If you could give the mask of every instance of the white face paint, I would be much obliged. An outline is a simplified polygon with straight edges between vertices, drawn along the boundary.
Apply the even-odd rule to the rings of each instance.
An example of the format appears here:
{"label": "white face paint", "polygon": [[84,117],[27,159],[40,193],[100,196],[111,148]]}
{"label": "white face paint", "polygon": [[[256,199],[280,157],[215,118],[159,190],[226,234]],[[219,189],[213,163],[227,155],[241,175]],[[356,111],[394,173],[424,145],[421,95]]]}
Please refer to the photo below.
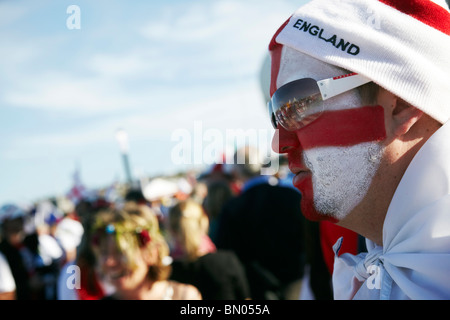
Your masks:
{"label": "white face paint", "polygon": [[[326,147],[314,148],[303,151],[304,163],[311,170],[315,208],[317,212],[334,217],[340,221],[357,206],[366,195],[375,174],[379,166],[383,150],[379,143],[369,142],[347,147]],[[278,87],[294,80],[309,77],[319,80],[344,74],[348,72],[287,47],[283,47],[282,57],[277,82]],[[326,101],[325,110],[338,110],[360,108],[363,104],[356,90],[353,90]]]}
{"label": "white face paint", "polygon": [[341,221],[364,198],[381,161],[382,149],[378,143],[373,142],[369,142],[347,147],[324,147],[311,149],[304,151],[304,159],[305,165],[312,171],[312,178],[315,208],[318,212],[335,218]]}

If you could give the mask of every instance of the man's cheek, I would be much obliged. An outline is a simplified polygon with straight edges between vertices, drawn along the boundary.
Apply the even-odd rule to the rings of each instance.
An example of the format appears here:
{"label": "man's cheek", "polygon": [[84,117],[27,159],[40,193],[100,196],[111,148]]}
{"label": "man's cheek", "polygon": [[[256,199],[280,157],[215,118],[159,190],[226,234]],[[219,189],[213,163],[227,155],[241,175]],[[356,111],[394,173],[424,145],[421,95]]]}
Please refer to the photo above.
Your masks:
{"label": "man's cheek", "polygon": [[368,106],[359,108],[324,112],[319,118],[309,125],[297,131],[297,135],[304,150],[317,147],[340,146],[350,146],[366,142],[383,141],[386,137],[386,133],[384,119],[384,110],[382,106]]}

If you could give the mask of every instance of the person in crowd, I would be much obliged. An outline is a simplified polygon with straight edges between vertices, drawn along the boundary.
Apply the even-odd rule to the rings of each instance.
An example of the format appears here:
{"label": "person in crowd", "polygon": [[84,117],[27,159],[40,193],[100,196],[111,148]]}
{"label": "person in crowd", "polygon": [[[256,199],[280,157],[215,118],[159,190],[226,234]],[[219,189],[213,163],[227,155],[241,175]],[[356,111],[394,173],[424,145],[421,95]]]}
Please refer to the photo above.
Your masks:
{"label": "person in crowd", "polygon": [[201,295],[195,286],[168,280],[170,273],[170,265],[165,262],[169,254],[169,248],[164,238],[160,232],[157,218],[147,206],[130,203],[121,209],[115,209],[101,210],[94,221],[91,239],[96,261],[97,269],[101,276],[106,277],[115,290],[114,294],[104,297],[104,299],[139,300],[201,300]]}
{"label": "person in crowd", "polygon": [[16,300],[16,288],[14,278],[8,263],[4,255],[0,251],[0,300]]}
{"label": "person in crowd", "polygon": [[142,205],[148,204],[148,202],[143,193],[141,188],[130,188],[126,193],[124,199],[125,202],[134,202],[138,204],[144,204]]}
{"label": "person in crowd", "polygon": [[230,200],[234,195],[229,183],[225,181],[215,181],[210,183],[207,187],[207,193],[202,204],[205,211],[208,216],[209,220],[209,229],[208,234],[212,241],[215,242],[217,233],[218,222],[220,219],[220,215],[223,208],[224,204]]}
{"label": "person in crowd", "polygon": [[450,47],[450,14],[445,1],[416,0],[407,2],[386,0],[336,1],[322,1],[312,0],[297,10],[276,32],[269,45],[272,60],[269,111],[275,130],[272,145],[275,152],[287,154],[290,169],[295,175],[292,182],[302,192],[301,209],[308,219],[335,223],[366,237],[367,252],[356,255],[339,254],[342,238],[334,245],[335,257],[333,276],[334,299],[450,299],[450,281],[448,273],[450,266],[450,163],[449,86],[450,61],[447,57]]}
{"label": "person in crowd", "polygon": [[61,245],[64,251],[64,262],[61,266],[57,282],[57,300],[78,300],[78,296],[76,293],[76,289],[80,289],[80,283],[73,283],[82,277],[80,274],[76,275],[73,274],[74,266],[76,265],[77,253],[77,249],[81,242],[84,231],[83,225],[78,221],[70,217],[65,217],[57,224],[55,232],[55,237]]}
{"label": "person in crowd", "polygon": [[63,263],[70,261],[74,261],[76,259],[77,251],[77,247],[79,246],[84,230],[82,223],[70,217],[66,217],[57,223],[55,231],[55,237],[58,242],[61,246],[64,252],[64,256]]}
{"label": "person in crowd", "polygon": [[236,179],[242,184],[241,193],[226,203],[220,217],[218,225],[216,245],[220,249],[226,249],[234,251],[244,266],[249,283],[252,299],[298,299],[304,272],[305,250],[305,242],[302,235],[304,227],[304,219],[299,206],[301,195],[292,188],[278,185],[274,177],[261,175],[262,163],[255,148],[247,146],[237,150],[234,159],[233,171]]}
{"label": "person in crowd", "polygon": [[169,209],[168,228],[174,244],[172,254],[173,259],[171,279],[191,284],[198,288],[204,300],[242,300],[250,298],[249,286],[244,269],[240,261],[232,251],[218,250],[208,236],[209,219],[202,205],[191,199],[179,202]]}
{"label": "person in crowd", "polygon": [[[28,246],[35,255],[35,266],[36,272],[43,283],[43,287],[41,291],[41,299],[48,300],[55,300],[57,297],[57,281],[60,269],[64,262],[64,251],[61,245],[55,237],[54,234],[56,227],[64,214],[55,204],[55,199],[43,200],[35,204],[30,213],[30,223],[27,224],[25,229],[31,236],[26,238]],[[28,242],[30,238],[34,240]],[[33,238],[34,233],[37,237]]]}
{"label": "person in crowd", "polygon": [[13,204],[5,204],[0,209],[0,222],[2,238],[0,244],[0,252],[5,257],[13,276],[16,289],[16,296],[17,300],[41,300],[46,298],[45,290],[46,286],[44,277],[46,269],[42,262],[42,258],[39,255],[39,235],[35,232],[28,234],[25,231],[25,222],[28,216],[28,211],[20,206]]}
{"label": "person in crowd", "polygon": [[[29,282],[29,277],[17,247],[21,246],[25,237],[24,226],[24,219],[27,213],[18,206],[11,204],[5,204],[0,209],[0,250],[2,269],[2,292],[5,299],[31,299],[31,290]],[[14,297],[10,296],[14,293]]]}
{"label": "person in crowd", "polygon": [[[92,226],[99,211],[104,210],[108,210],[114,208],[115,204],[105,200],[103,197],[91,199],[82,199],[75,205],[75,215],[71,219],[79,220],[83,229],[81,236],[80,242],[76,247],[76,252],[74,257],[71,253],[73,259],[67,258],[67,262],[62,268],[58,280],[58,300],[98,300],[110,295],[114,292],[114,288],[104,279],[100,277],[96,271],[96,261],[92,246]],[[77,243],[80,230],[78,226],[71,234],[68,245],[71,249]],[[63,237],[68,235],[64,233]],[[79,270],[78,274],[75,273]]]}

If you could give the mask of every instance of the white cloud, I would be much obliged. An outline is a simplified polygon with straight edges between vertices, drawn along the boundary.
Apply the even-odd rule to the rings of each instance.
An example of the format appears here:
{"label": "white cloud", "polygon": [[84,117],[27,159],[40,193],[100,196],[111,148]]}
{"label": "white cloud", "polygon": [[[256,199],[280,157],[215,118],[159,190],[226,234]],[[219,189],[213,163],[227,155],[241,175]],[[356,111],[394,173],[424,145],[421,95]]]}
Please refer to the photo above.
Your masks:
{"label": "white cloud", "polygon": [[256,1],[215,1],[213,2],[191,2],[187,5],[184,3],[165,11],[158,17],[145,24],[140,30],[141,34],[149,40],[176,49],[170,57],[175,64],[179,61],[201,57],[200,68],[193,75],[199,77],[213,74],[217,77],[241,76],[254,74],[259,67],[272,35],[290,14],[289,4],[281,1],[276,3]]}
{"label": "white cloud", "polygon": [[[30,12],[31,5],[17,5],[6,22],[2,24],[3,6],[0,5],[0,25],[7,25],[9,29],[0,30],[2,41],[0,48],[0,96],[2,119],[17,111],[12,118],[18,119],[32,109],[31,114],[38,114],[42,124],[35,124],[22,131],[33,119],[27,118],[16,127],[12,125],[0,130],[7,138],[7,143],[0,151],[0,165],[7,166],[13,164],[16,171],[8,172],[9,181],[2,181],[5,185],[30,187],[22,192],[36,194],[36,181],[51,173],[59,185],[69,184],[66,177],[61,177],[62,168],[73,165],[72,159],[83,159],[83,165],[90,168],[89,181],[96,184],[115,174],[114,164],[104,165],[112,156],[117,162],[117,168],[121,170],[114,133],[120,126],[129,132],[132,161],[139,162],[144,172],[167,167],[170,154],[172,132],[177,129],[193,130],[195,121],[202,121],[203,129],[214,128],[223,132],[227,129],[265,129],[270,127],[257,77],[272,34],[296,8],[295,1],[225,0],[211,1],[195,0],[187,2],[158,2],[149,6],[143,1],[131,10],[126,1],[111,5],[107,2],[80,4],[82,11],[82,29],[78,32],[65,30],[66,10],[61,10],[61,16],[49,16],[34,23],[22,18]],[[60,14],[53,2],[47,2],[49,13]],[[61,19],[61,29],[54,29],[57,19]],[[101,168],[104,172],[101,178],[97,173]],[[45,159],[51,156],[51,160],[47,166]],[[49,190],[38,190],[45,194]],[[40,7],[41,13],[47,10]],[[26,171],[20,169],[23,164]]]}
{"label": "white cloud", "polygon": [[24,107],[55,111],[79,113],[81,112],[94,113],[101,111],[110,111],[135,105],[138,101],[128,94],[115,83],[104,79],[92,78],[81,78],[71,77],[65,74],[58,74],[44,74],[39,77],[29,77],[17,86],[19,87],[5,94],[4,101],[9,104]]}
{"label": "white cloud", "polygon": [[94,54],[92,58],[89,63],[93,71],[102,75],[115,77],[132,76],[138,74],[147,69],[147,64],[139,54],[133,53],[117,54],[113,54],[97,53],[99,54]]}
{"label": "white cloud", "polygon": [[[220,81],[235,82],[257,76],[271,35],[283,19],[289,5],[279,1],[275,7],[272,3],[227,1],[217,1],[211,2],[198,1],[162,7],[161,11],[139,30],[147,39],[138,38],[128,47],[113,52],[103,51],[98,47],[85,47],[77,51],[85,53],[80,57],[67,50],[60,35],[53,37],[58,46],[52,46],[50,36],[46,36],[46,45],[27,39],[25,49],[21,38],[7,44],[15,50],[2,49],[11,56],[23,56],[29,69],[18,63],[16,71],[8,69],[8,91],[3,94],[3,101],[8,105],[45,110],[92,114],[137,107],[151,104],[153,99],[148,96],[166,86],[166,91],[183,91],[183,86],[205,85],[205,81],[209,82],[214,81],[220,85]],[[126,32],[120,35],[112,34],[105,35],[113,42],[121,41],[121,37],[129,37],[137,35]],[[65,55],[66,59],[56,67],[51,66],[51,60],[54,55]],[[82,40],[91,44],[96,33],[86,32]],[[38,52],[39,61],[33,61],[30,52]],[[49,48],[47,52],[48,58],[42,59],[43,48]],[[140,89],[134,88],[136,81],[140,81]],[[3,63],[5,70],[11,64]],[[169,81],[175,81],[170,89]],[[51,48],[56,48],[60,51],[53,52]],[[50,66],[46,69],[42,62]]]}
{"label": "white cloud", "polygon": [[33,10],[33,6],[24,6],[22,1],[4,1],[0,3],[0,26],[6,26],[20,19]]}
{"label": "white cloud", "polygon": [[115,144],[114,133],[119,127],[127,130],[131,141],[139,141],[153,139],[169,142],[173,131],[181,128],[192,132],[196,122],[201,121],[203,128],[213,128],[225,133],[227,129],[270,129],[269,120],[265,113],[263,98],[257,83],[252,83],[227,94],[225,89],[217,96],[198,96],[196,100],[191,100],[181,104],[176,101],[159,102],[161,107],[153,111],[142,111],[138,114],[133,113],[128,115],[103,117],[82,126],[73,126],[56,134],[52,132],[26,136],[12,137],[9,150],[4,150],[4,156],[10,159],[17,159],[32,158],[47,150],[56,150],[60,153],[69,153],[75,148],[79,148],[83,146],[94,146],[100,144]]}

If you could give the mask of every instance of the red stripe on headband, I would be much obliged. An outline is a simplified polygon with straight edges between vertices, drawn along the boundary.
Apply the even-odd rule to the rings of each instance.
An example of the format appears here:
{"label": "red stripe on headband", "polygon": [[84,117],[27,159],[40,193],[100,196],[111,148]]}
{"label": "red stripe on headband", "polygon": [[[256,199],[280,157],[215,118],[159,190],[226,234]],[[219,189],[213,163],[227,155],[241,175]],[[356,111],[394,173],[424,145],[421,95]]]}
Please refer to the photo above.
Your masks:
{"label": "red stripe on headband", "polygon": [[310,148],[332,146],[350,146],[365,142],[380,141],[386,138],[384,118],[384,110],[382,106],[370,106],[358,108],[324,112],[321,116],[312,123],[303,128],[296,131],[299,140],[302,148],[306,150]]}
{"label": "red stripe on headband", "polygon": [[431,1],[427,0],[379,0],[379,1],[396,9],[428,25],[450,36],[450,13],[439,5]]}
{"label": "red stripe on headband", "polygon": [[277,89],[277,85],[276,84],[280,67],[281,58],[282,50],[282,45],[276,42],[276,38],[279,34],[289,22],[290,18],[283,23],[274,35],[271,40],[269,46],[269,50],[271,57],[271,71],[270,94],[271,97]]}

